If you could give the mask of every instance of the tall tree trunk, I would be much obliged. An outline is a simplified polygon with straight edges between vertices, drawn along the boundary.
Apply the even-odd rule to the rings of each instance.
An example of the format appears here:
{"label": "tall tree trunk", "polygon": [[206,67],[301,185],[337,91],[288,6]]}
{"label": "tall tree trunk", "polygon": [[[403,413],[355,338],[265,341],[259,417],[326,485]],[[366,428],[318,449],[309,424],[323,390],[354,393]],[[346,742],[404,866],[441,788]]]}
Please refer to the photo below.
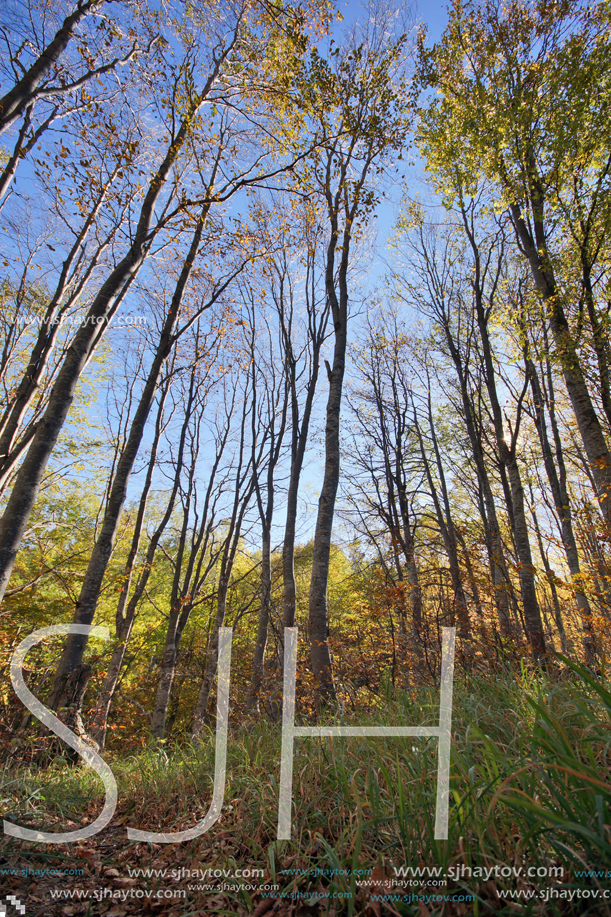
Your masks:
{"label": "tall tree trunk", "polygon": [[611,522],[611,458],[602,427],[591,399],[573,338],[562,303],[562,293],[558,290],[552,264],[548,253],[544,224],[544,201],[536,169],[533,163],[531,196],[533,200],[534,239],[522,215],[519,205],[512,205],[511,212],[516,232],[529,264],[536,287],[546,307],[552,332],[559,357],[566,387],[596,485],[597,495],[602,512],[607,522]]}
{"label": "tall tree trunk", "polygon": [[422,591],[416,559],[415,545],[412,533],[407,534],[404,530],[403,540],[407,550],[406,568],[409,591],[412,630],[411,637],[414,651],[419,657],[422,653],[423,636],[422,629]]}
{"label": "tall tree trunk", "polygon": [[297,592],[294,569],[294,559],[299,489],[301,475],[309,434],[309,428],[319,370],[321,339],[313,342],[314,350],[312,361],[312,373],[308,384],[303,415],[300,423],[294,366],[291,377],[292,425],[293,434],[290,475],[288,492],[282,556],[283,584],[283,628],[295,626],[295,621]]}
{"label": "tall tree trunk", "polygon": [[158,741],[164,739],[167,713],[174,676],[177,656],[177,648],[175,634],[168,631],[161,659],[159,680],[151,717],[151,732],[153,739]]}
{"label": "tall tree trunk", "polygon": [[307,384],[303,415],[300,420],[297,386],[296,365],[289,331],[283,321],[283,333],[285,341],[285,350],[289,359],[289,384],[291,403],[292,429],[291,460],[282,556],[283,590],[283,628],[280,643],[280,672],[284,672],[284,640],[285,628],[295,626],[297,592],[294,567],[295,544],[300,481],[309,435],[309,430],[314,399],[319,377],[321,348],[324,342],[329,313],[330,303],[328,297],[319,323],[316,322],[316,295],[314,277],[314,255],[311,266],[311,291],[306,287],[306,297],[308,305],[309,331],[312,346],[311,373]]}
{"label": "tall tree trunk", "polygon": [[317,701],[322,706],[336,698],[328,639],[329,633],[327,594],[331,541],[335,505],[340,473],[340,415],[347,340],[347,290],[340,313],[334,320],[335,342],[332,370],[328,371],[329,381],[329,391],[326,416],[324,477],[319,500],[314,542],[309,600],[310,647],[312,669],[316,685]]}
{"label": "tall tree trunk", "polygon": [[[95,297],[86,317],[69,348],[50,396],[47,408],[37,427],[26,457],[19,471],[4,513],[0,521],[0,601],[6,591],[16,556],[38,494],[45,470],[71,406],[79,379],[117,305],[117,301],[123,287],[131,282],[143,263],[151,241],[158,230],[153,224],[154,210],[178,154],[188,135],[192,119],[201,103],[199,97],[182,123],[148,189],[141,208],[137,227],[128,252],[114,269]],[[221,56],[215,68],[215,78],[223,56]]]}
{"label": "tall tree trunk", "polygon": [[445,326],[444,331],[459,382],[464,418],[478,477],[482,502],[482,519],[486,536],[486,543],[488,551],[494,597],[501,633],[505,636],[510,636],[513,632],[509,603],[509,579],[505,561],[503,543],[496,508],[496,503],[492,492],[482,445],[477,429],[470,395],[460,353],[452,337],[449,326]]}
{"label": "tall tree trunk", "polygon": [[[533,563],[524,503],[524,493],[516,454],[518,434],[520,428],[524,391],[518,401],[516,419],[509,446],[506,441],[503,418],[496,385],[496,377],[489,334],[488,324],[504,258],[503,247],[499,249],[496,271],[488,281],[487,274],[493,270],[490,261],[485,261],[483,268],[480,256],[480,249],[475,237],[469,213],[463,208],[462,213],[464,226],[474,259],[474,277],[472,283],[475,311],[483,353],[484,377],[492,411],[495,436],[500,460],[507,470],[511,494],[511,499],[508,503],[519,565],[519,574],[524,618],[533,655],[534,661],[544,661],[547,651],[535,585],[535,569]],[[490,284],[489,300],[484,303],[486,283]]]}
{"label": "tall tree trunk", "polygon": [[260,606],[253,658],[252,676],[248,694],[247,703],[247,708],[259,710],[259,703],[265,675],[265,657],[268,639],[268,635],[271,607],[271,531],[266,525],[263,530],[262,541],[261,574],[260,573],[261,595]]}
{"label": "tall tree trunk", "polygon": [[183,631],[191,612],[191,606],[187,604],[172,605],[160,667],[160,673],[156,695],[151,716],[151,733],[154,740],[159,741],[165,737],[166,721],[173,682],[175,677],[179,646]]}
{"label": "tall tree trunk", "polygon": [[[261,570],[260,577],[261,595],[257,630],[253,658],[252,676],[247,698],[247,708],[260,710],[260,698],[265,676],[265,657],[267,648],[272,596],[271,535],[275,504],[275,476],[285,437],[291,392],[290,379],[290,369],[286,357],[282,358],[280,372],[272,365],[263,365],[258,375],[256,370],[255,319],[253,314],[252,322],[251,356],[252,360],[252,461],[253,486],[261,524],[262,540]],[[261,488],[260,471],[262,464],[265,470],[265,487]],[[271,356],[273,361],[274,354],[272,349]],[[259,390],[263,395],[258,398]]]}
{"label": "tall tree trunk", "polygon": [[467,603],[462,580],[459,561],[455,527],[452,515],[444,470],[433,418],[430,388],[427,399],[427,411],[430,433],[435,456],[435,461],[440,484],[443,507],[439,498],[426,453],[416,411],[414,405],[414,420],[419,440],[421,453],[429,486],[449,565],[453,592],[453,603],[459,626],[459,636],[464,639],[470,637],[470,627]]}
{"label": "tall tree trunk", "polygon": [[164,515],[149,543],[144,564],[133,594],[128,602],[129,591],[141,538],[146,508],[156,462],[157,451],[161,430],[161,422],[165,392],[159,410],[146,479],[141,496],[130,551],[126,563],[123,583],[115,616],[116,627],[115,644],[104,681],[97,697],[92,726],[92,735],[102,750],[104,748],[109,710],[119,679],[126,651],[131,635],[139,603],[146,587],[159,541],[171,517],[178,488],[183,456],[188,418],[186,414],[181,432],[177,462],[177,469],[172,489]]}
{"label": "tall tree trunk", "polygon": [[194,721],[192,733],[193,739],[201,736],[206,726],[209,703],[216,671],[218,651],[219,630],[224,624],[226,616],[227,596],[230,574],[228,573],[219,580],[215,618],[207,652],[207,661],[194,713]]}
{"label": "tall tree trunk", "polygon": [[62,25],[51,41],[12,89],[0,99],[0,133],[9,128],[23,113],[35,96],[36,89],[51,70],[68,44],[79,22],[97,7],[101,5],[106,0],[79,0],[74,11],[64,19]]}
{"label": "tall tree trunk", "polygon": [[[208,203],[203,209],[198,220],[187,257],[180,274],[164,324],[157,349],[135,414],[125,446],[120,456],[108,498],[102,525],[91,555],[73,617],[73,623],[91,625],[97,605],[104,576],[109,563],[126,497],[128,485],[135,460],[142,442],[147,421],[158,387],[163,367],[175,342],[174,334],[185,289],[196,258],[204,225],[209,209]],[[88,638],[83,635],[68,635],[56,672],[52,689],[52,704],[56,703],[61,695],[63,683],[71,670],[82,661]]]}
{"label": "tall tree trunk", "polygon": [[[545,468],[554,503],[560,522],[562,539],[571,578],[575,600],[581,618],[585,660],[587,665],[594,664],[598,651],[592,621],[592,612],[587,598],[582,587],[582,577],[579,556],[573,528],[571,503],[566,484],[566,471],[555,416],[553,404],[549,405],[556,445],[557,460],[561,463],[557,469],[548,436],[545,414],[545,398],[536,368],[526,352],[525,357],[526,369],[530,382],[535,410],[535,422],[541,446]],[[549,394],[551,403],[553,397],[553,389]]]}
{"label": "tall tree trunk", "polygon": [[469,551],[466,546],[464,538],[458,528],[455,531],[457,541],[461,547],[464,559],[473,602],[476,610],[478,621],[483,621],[484,615],[478,586],[475,577]]}
{"label": "tall tree trunk", "polygon": [[130,639],[135,618],[135,614],[125,614],[120,623],[116,628],[115,637],[115,642],[104,680],[96,699],[91,730],[92,737],[97,744],[100,751],[104,750],[107,732],[109,712],[119,680],[128,644]]}
{"label": "tall tree trunk", "polygon": [[[196,548],[192,541],[189,554],[187,547],[190,523],[191,508],[196,488],[196,473],[199,446],[192,443],[186,490],[183,497],[182,520],[176,555],[173,561],[174,569],[170,599],[170,611],[160,666],[160,672],[156,695],[151,716],[151,731],[154,742],[164,739],[168,707],[175,674],[179,645],[196,597],[192,582],[192,577]],[[196,395],[196,363],[191,368],[188,397],[185,407],[185,431],[191,418],[197,423],[194,407]],[[207,521],[209,495],[220,457],[217,449],[216,460],[211,473],[201,525],[206,527]],[[179,481],[183,463],[181,452],[175,475]]]}
{"label": "tall tree trunk", "polygon": [[535,572],[532,556],[524,505],[524,495],[518,463],[514,456],[510,456],[507,462],[507,466],[514,506],[516,548],[520,567],[519,572],[523,611],[533,655],[536,660],[543,660],[547,651],[537,596],[534,576]]}
{"label": "tall tree trunk", "polygon": [[215,618],[207,652],[207,660],[194,713],[194,722],[192,732],[193,738],[198,738],[202,733],[206,725],[210,698],[217,665],[219,628],[225,626],[227,610],[227,594],[241,534],[244,516],[251,500],[254,489],[254,477],[252,473],[253,454],[244,466],[244,455],[246,418],[250,408],[244,403],[242,414],[239,453],[239,458],[236,470],[232,511],[221,554]]}
{"label": "tall tree trunk", "polygon": [[529,485],[531,498],[531,513],[536,533],[540,556],[543,563],[552,597],[556,624],[560,637],[562,653],[566,654],[568,650],[567,638],[558,597],[555,573],[551,567],[547,553],[544,547],[542,535],[535,508],[534,494],[532,489],[532,485]]}
{"label": "tall tree trunk", "polygon": [[[287,498],[287,506],[282,555],[283,591],[283,635],[285,627],[295,627],[297,593],[294,563],[298,496],[299,486],[300,470],[293,464],[291,468],[291,476],[289,484],[289,492]],[[283,638],[281,644],[281,672],[283,669]]]}
{"label": "tall tree trunk", "polygon": [[339,239],[338,222],[338,203],[329,207],[331,230],[325,270],[325,288],[330,305],[334,331],[334,350],[332,368],[327,364],[329,391],[326,411],[324,476],[319,500],[314,542],[309,600],[310,649],[312,669],[316,687],[316,700],[319,707],[335,700],[336,696],[328,638],[329,632],[327,593],[331,542],[335,505],[340,473],[340,417],[347,342],[348,304],[348,289],[347,280],[351,235],[351,219],[349,215],[343,232],[338,281],[339,297],[335,285],[335,257]]}
{"label": "tall tree trunk", "polygon": [[611,389],[609,368],[610,358],[609,338],[604,326],[600,320],[597,313],[592,282],[592,267],[587,255],[587,244],[581,245],[582,281],[585,301],[592,331],[592,343],[596,353],[599,375],[600,393],[601,401],[609,427],[611,428]]}

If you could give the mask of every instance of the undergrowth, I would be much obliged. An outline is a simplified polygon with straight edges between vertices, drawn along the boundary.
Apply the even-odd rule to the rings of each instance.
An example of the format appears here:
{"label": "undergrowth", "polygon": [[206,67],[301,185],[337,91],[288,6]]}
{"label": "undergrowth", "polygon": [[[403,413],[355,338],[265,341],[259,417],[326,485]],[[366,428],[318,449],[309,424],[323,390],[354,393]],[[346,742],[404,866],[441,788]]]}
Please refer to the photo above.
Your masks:
{"label": "undergrowth", "polygon": [[[611,876],[611,696],[604,680],[567,661],[547,675],[524,670],[485,678],[468,677],[455,684],[448,841],[434,840],[437,739],[301,738],[295,740],[292,840],[276,841],[281,727],[261,719],[230,730],[226,787],[222,816],[210,831],[188,844],[154,847],[120,842],[123,860],[167,864],[202,862],[234,871],[247,865],[265,869],[265,883],[279,885],[279,890],[260,895],[245,887],[221,890],[213,913],[253,913],[263,895],[308,903],[312,913],[329,914],[551,914],[611,914],[611,901],[602,897]],[[209,807],[214,769],[214,735],[199,745],[152,750],[130,759],[108,759],[120,788],[114,824],[167,832],[186,828],[203,818]],[[90,821],[101,803],[102,787],[92,770],[57,763],[44,771],[5,766],[0,792],[4,816],[23,825],[61,831]],[[434,725],[438,716],[438,693],[424,688],[412,696],[388,693],[372,723],[384,725]],[[396,877],[405,866],[430,869],[428,877]],[[510,890],[523,896],[508,903],[502,896]],[[434,901],[436,892],[456,900]],[[408,895],[429,895],[421,904]]]}

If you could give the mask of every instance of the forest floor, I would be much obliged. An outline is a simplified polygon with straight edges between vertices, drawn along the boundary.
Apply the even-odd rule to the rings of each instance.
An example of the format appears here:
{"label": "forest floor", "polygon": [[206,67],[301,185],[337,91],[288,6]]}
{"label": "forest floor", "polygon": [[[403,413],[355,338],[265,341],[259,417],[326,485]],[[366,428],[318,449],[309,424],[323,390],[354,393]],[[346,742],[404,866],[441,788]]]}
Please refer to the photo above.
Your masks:
{"label": "forest floor", "polygon": [[[208,811],[214,768],[214,736],[198,746],[129,756],[105,754],[119,785],[118,805],[110,825],[94,837],[68,844],[43,844],[4,836],[0,841],[0,888],[10,908],[18,898],[29,917],[46,915],[123,917],[130,915],[277,917],[357,917],[510,914],[611,916],[611,697],[604,679],[577,667],[558,669],[545,677],[523,670],[482,677],[459,677],[455,686],[448,841],[434,840],[437,739],[304,738],[295,741],[292,840],[276,841],[281,727],[264,719],[230,729],[224,804],[219,820],[200,837],[183,843],[157,844],[129,841],[126,827],[172,832],[194,826]],[[0,792],[3,817],[24,827],[65,832],[92,823],[104,802],[101,783],[91,769],[57,762],[45,769],[25,766],[14,758],[6,761]],[[386,697],[371,725],[437,725],[439,693],[425,687],[417,697]]]}

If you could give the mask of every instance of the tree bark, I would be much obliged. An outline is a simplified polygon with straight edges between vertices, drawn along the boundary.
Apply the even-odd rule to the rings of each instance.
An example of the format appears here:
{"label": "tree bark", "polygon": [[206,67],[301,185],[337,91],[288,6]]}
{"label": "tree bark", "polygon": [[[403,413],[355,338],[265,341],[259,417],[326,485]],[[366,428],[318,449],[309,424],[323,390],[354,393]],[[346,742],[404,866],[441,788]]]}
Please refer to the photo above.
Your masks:
{"label": "tree bark", "polygon": [[[144,261],[151,239],[158,229],[153,226],[154,209],[171,171],[174,162],[188,135],[192,119],[201,104],[203,95],[197,97],[166,152],[164,159],[150,184],[142,205],[136,231],[128,252],[114,269],[94,299],[84,323],[78,330],[65,358],[50,396],[46,412],[39,423],[26,457],[19,471],[5,511],[0,522],[0,600],[4,596],[17,553],[39,490],[45,469],[71,406],[80,376],[99,341],[116,305],[116,301],[122,287],[133,279]],[[215,65],[214,79],[220,67],[221,56]],[[209,86],[214,81],[211,75]]]}
{"label": "tree bark", "polygon": [[492,411],[495,436],[500,460],[507,470],[511,494],[510,512],[518,561],[523,612],[534,661],[544,661],[547,651],[540,610],[536,594],[535,575],[524,504],[524,494],[516,451],[525,390],[518,400],[516,418],[509,446],[506,441],[503,418],[496,385],[496,377],[488,326],[489,319],[494,303],[505,252],[501,243],[495,266],[491,256],[482,263],[479,244],[476,240],[472,224],[473,210],[469,214],[463,206],[462,211],[463,223],[473,256],[474,275],[472,284],[475,312],[483,353],[484,378]]}
{"label": "tree bark", "polygon": [[216,670],[218,651],[219,628],[224,626],[226,616],[227,596],[230,575],[230,571],[219,579],[215,619],[207,651],[207,661],[194,713],[194,723],[192,733],[194,739],[200,737],[206,727],[208,709]]}
{"label": "tree bark", "polygon": [[105,744],[108,716],[113,697],[118,683],[123,662],[132,631],[138,605],[146,587],[159,540],[170,518],[177,492],[187,423],[186,417],[181,433],[179,449],[178,470],[165,513],[149,544],[143,568],[132,596],[128,603],[129,592],[143,528],[146,508],[156,462],[158,446],[161,434],[161,424],[167,388],[160,403],[146,478],[140,499],[130,550],[125,567],[123,580],[115,617],[115,643],[106,676],[97,698],[92,728],[92,734],[101,750]]}
{"label": "tree bark", "polygon": [[[598,654],[597,643],[592,624],[592,612],[587,598],[581,586],[582,578],[579,556],[573,528],[571,503],[566,484],[566,471],[561,450],[556,449],[557,459],[561,463],[557,470],[548,436],[545,414],[545,399],[536,368],[526,352],[525,357],[527,374],[529,378],[535,410],[535,422],[542,451],[545,468],[554,503],[560,522],[562,539],[573,588],[574,596],[582,624],[584,654],[587,666],[594,664]],[[553,422],[555,440],[559,438],[558,426]],[[549,395],[553,400],[553,391]]]}
{"label": "tree bark", "polygon": [[[135,414],[125,446],[120,456],[106,505],[103,522],[89,561],[73,617],[73,623],[91,624],[96,610],[104,576],[110,560],[118,527],[125,502],[129,480],[143,437],[149,414],[156,395],[163,368],[175,342],[175,331],[185,289],[195,262],[209,208],[207,203],[199,216],[187,256],[179,277],[164,324],[157,349]],[[73,668],[81,662],[88,641],[86,635],[69,635],[66,639],[60,661],[57,668],[52,689],[52,697],[58,696],[62,682]]]}
{"label": "tree bark", "polygon": [[523,488],[518,463],[514,457],[509,457],[507,465],[514,505],[515,525],[515,539],[520,569],[519,570],[523,611],[533,656],[537,662],[543,660],[547,651],[534,579],[535,569],[533,563],[528,530],[525,513]]}
{"label": "tree bark", "polygon": [[267,645],[271,606],[271,531],[265,526],[262,536],[262,549],[260,582],[261,586],[261,597],[257,631],[253,657],[252,677],[247,700],[247,708],[259,710],[260,697],[263,686],[265,674],[265,656]]}
{"label": "tree bark", "polygon": [[543,212],[544,202],[534,166],[531,180],[532,184],[534,239],[517,204],[511,206],[511,212],[516,233],[529,264],[536,287],[546,307],[552,332],[561,364],[565,383],[596,486],[598,499],[603,515],[607,521],[611,523],[611,458],[603,430],[590,396],[556,282],[554,271],[547,249]]}
{"label": "tree bark", "polygon": [[452,337],[449,326],[444,324],[444,329],[451,356],[455,366],[459,383],[465,423],[476,467],[485,512],[482,516],[486,537],[494,596],[501,632],[505,636],[511,635],[513,630],[509,607],[508,576],[506,568],[502,538],[494,498],[491,487],[481,442],[477,432],[473,409],[460,353]]}
{"label": "tree bark", "polygon": [[[316,329],[313,325],[313,311],[315,307],[314,287],[310,299],[311,318],[310,323],[312,346],[312,370],[308,381],[302,419],[300,421],[296,376],[296,367],[291,348],[291,359],[289,381],[291,397],[292,427],[291,462],[282,556],[283,584],[283,628],[295,626],[295,621],[297,592],[294,569],[294,560],[299,486],[308,439],[311,416],[318,379],[320,363],[320,353],[324,338],[327,322],[328,306],[324,311],[320,326]],[[286,347],[291,346],[288,340]]]}
{"label": "tree bark", "polygon": [[64,21],[52,40],[13,88],[0,99],[0,133],[6,130],[20,117],[35,98],[37,89],[40,85],[67,46],[79,22],[106,0],[79,0],[75,9]]}
{"label": "tree bark", "polygon": [[418,434],[422,458],[444,545],[449,564],[453,593],[453,602],[459,626],[459,636],[463,639],[470,638],[470,626],[467,603],[462,580],[459,561],[455,526],[453,520],[443,465],[433,418],[430,390],[427,399],[427,410],[429,426],[443,503],[443,509],[439,498],[426,453],[416,411],[414,406],[414,420]]}
{"label": "tree bark", "polygon": [[349,229],[345,229],[341,261],[338,298],[335,291],[334,263],[337,240],[337,215],[327,255],[326,284],[327,294],[331,301],[335,340],[332,369],[328,367],[329,391],[326,411],[324,476],[319,501],[314,543],[309,601],[309,614],[311,661],[316,686],[317,704],[322,707],[336,698],[328,640],[329,634],[327,594],[331,541],[335,505],[340,473],[340,416],[347,341],[347,329],[348,311],[347,272],[350,237]]}
{"label": "tree bark", "polygon": [[462,549],[468,579],[470,586],[473,603],[477,613],[477,617],[479,621],[483,621],[484,615],[479,592],[479,588],[476,581],[470,556],[469,551],[466,546],[464,538],[459,529],[455,529],[456,538]]}

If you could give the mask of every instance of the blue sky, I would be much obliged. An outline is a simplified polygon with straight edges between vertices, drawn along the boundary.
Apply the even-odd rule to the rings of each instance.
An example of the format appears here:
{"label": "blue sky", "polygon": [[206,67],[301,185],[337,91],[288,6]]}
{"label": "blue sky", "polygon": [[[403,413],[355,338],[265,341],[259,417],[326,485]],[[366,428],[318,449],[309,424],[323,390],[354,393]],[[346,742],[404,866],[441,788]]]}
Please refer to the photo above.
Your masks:
{"label": "blue sky", "polygon": [[417,17],[422,20],[427,24],[429,32],[429,39],[432,41],[437,41],[441,35],[447,20],[447,3],[440,0],[425,0],[417,5]]}
{"label": "blue sky", "polygon": [[[388,196],[378,209],[377,218],[377,247],[372,248],[370,265],[364,272],[367,276],[367,290],[360,290],[361,295],[366,292],[374,295],[381,287],[383,278],[387,268],[385,261],[386,249],[386,242],[398,215],[402,187],[398,184],[393,188],[387,189]],[[414,22],[422,21],[426,23],[430,43],[437,41],[442,33],[447,19],[447,5],[445,0],[423,0],[419,3],[405,4],[413,9]],[[304,474],[304,498],[311,504],[309,513],[305,514],[303,527],[299,534],[304,541],[310,534],[316,505],[321,474],[321,467],[315,456],[321,445],[312,442],[312,464]],[[365,0],[337,0],[337,6],[344,16],[344,24],[337,27],[339,31],[344,31],[347,24],[359,17],[365,7]],[[412,169],[407,169],[410,191],[421,193],[420,181],[423,172],[417,160]],[[106,411],[103,402],[107,399],[104,391],[100,401],[90,408],[93,414],[99,411],[101,421],[105,420]],[[134,474],[129,496],[134,496],[139,492],[140,480],[138,474]],[[27,179],[28,171],[27,167],[20,172],[20,183]],[[321,409],[326,399],[324,391],[320,398]],[[278,522],[282,520],[282,511],[279,507]],[[139,461],[137,467],[143,464]]]}
{"label": "blue sky", "polygon": [[[438,41],[447,20],[447,5],[446,0],[422,0],[418,3],[414,3],[414,10],[416,19],[424,21],[427,25],[431,41]],[[364,4],[353,0],[337,0],[337,7],[342,13],[344,19],[349,21],[357,16]]]}
{"label": "blue sky", "polygon": [[[388,253],[387,243],[400,212],[401,198],[405,187],[413,195],[431,200],[430,190],[425,187],[422,164],[416,151],[412,148],[409,158],[414,163],[405,167],[406,180],[386,189],[385,197],[378,205],[376,212],[375,243],[371,249],[369,263],[358,272],[362,276],[353,292],[357,300],[374,298],[382,292],[388,267],[387,261]],[[301,486],[298,541],[304,542],[313,537],[318,497],[323,471],[322,426],[322,412],[326,403],[326,392],[323,378],[314,426],[318,432],[312,431],[307,463],[303,473]],[[414,18],[416,22],[425,21],[428,31],[428,45],[439,40],[447,22],[447,3],[443,0],[424,1],[414,6]],[[342,13],[344,20],[338,28],[338,40],[346,26],[358,18],[364,7],[366,0],[338,0],[337,7]],[[275,522],[275,535],[277,543],[281,542],[284,519],[284,507],[279,499]],[[334,544],[342,544],[347,532],[337,518],[333,535]],[[349,412],[345,401],[342,408],[342,418],[344,425],[349,421]],[[352,328],[353,336],[357,334],[359,319],[354,317]],[[255,530],[253,547],[257,548],[258,534]],[[350,356],[348,362],[348,377],[351,371]]]}

